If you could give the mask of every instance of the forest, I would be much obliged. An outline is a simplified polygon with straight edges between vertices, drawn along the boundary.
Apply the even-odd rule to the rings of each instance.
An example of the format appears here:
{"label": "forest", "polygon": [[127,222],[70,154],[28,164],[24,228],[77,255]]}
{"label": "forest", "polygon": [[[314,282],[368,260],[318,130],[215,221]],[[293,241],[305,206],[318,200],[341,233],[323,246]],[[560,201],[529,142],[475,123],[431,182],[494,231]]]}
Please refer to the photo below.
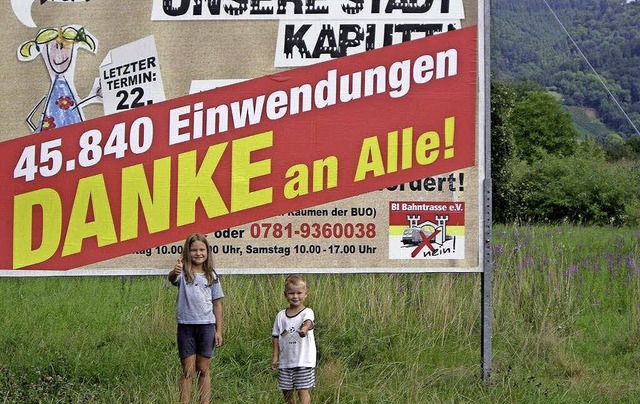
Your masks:
{"label": "forest", "polygon": [[[492,0],[491,5],[491,67],[493,78],[500,81],[516,82],[522,80],[531,81],[559,94],[564,105],[591,108],[596,111],[599,118],[609,129],[624,138],[639,134],[640,116],[640,3],[636,1],[616,0],[544,0],[540,1],[520,0]],[[595,136],[605,138],[610,134],[602,131]]]}
{"label": "forest", "polygon": [[594,225],[639,226],[640,220],[640,135],[637,129],[640,121],[640,3],[617,0],[587,0],[583,1],[555,0],[533,2],[521,0],[494,0],[492,4],[491,47],[491,117],[493,216],[496,223],[570,223]]}

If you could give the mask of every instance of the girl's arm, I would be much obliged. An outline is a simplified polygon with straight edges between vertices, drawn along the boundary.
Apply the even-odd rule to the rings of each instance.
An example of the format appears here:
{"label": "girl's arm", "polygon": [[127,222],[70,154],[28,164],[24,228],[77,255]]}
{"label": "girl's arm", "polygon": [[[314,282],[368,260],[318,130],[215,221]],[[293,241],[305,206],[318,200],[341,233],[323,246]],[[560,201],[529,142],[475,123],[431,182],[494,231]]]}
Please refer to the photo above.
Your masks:
{"label": "girl's arm", "polygon": [[37,130],[37,127],[32,121],[33,116],[38,108],[46,98],[47,97],[43,97],[33,108],[28,115],[25,120],[30,129],[34,132]]}
{"label": "girl's arm", "polygon": [[88,105],[94,103],[102,103],[103,101],[102,93],[101,89],[100,78],[98,77],[94,79],[94,83],[90,92],[87,97],[79,101],[76,107],[79,107],[84,105]]}
{"label": "girl's arm", "polygon": [[213,301],[213,310],[216,320],[216,327],[214,339],[214,343],[215,347],[221,346],[223,341],[222,335],[223,327],[223,308],[221,299],[217,299]]}
{"label": "girl's arm", "polygon": [[272,370],[277,370],[277,366],[279,357],[279,338],[277,337],[272,337],[272,359],[271,366]]}
{"label": "girl's arm", "polygon": [[183,265],[181,259],[178,259],[176,264],[175,264],[174,268],[168,275],[168,280],[170,283],[174,283],[177,279],[179,274],[181,273],[183,269]]}

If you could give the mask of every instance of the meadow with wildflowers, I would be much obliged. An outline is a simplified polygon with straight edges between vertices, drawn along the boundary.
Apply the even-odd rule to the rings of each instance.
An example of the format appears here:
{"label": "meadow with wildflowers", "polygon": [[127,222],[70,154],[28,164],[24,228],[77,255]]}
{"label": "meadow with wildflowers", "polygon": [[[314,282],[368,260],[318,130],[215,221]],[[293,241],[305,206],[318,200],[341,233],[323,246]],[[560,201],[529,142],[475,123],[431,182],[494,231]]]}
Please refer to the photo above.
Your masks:
{"label": "meadow with wildflowers", "polygon": [[[316,334],[319,355],[317,385],[311,394],[315,403],[534,403],[635,403],[640,395],[640,232],[636,228],[561,226],[495,226],[493,232],[493,365],[490,382],[482,382],[480,360],[480,274],[395,274],[307,275],[310,293],[307,303],[317,312]],[[175,346],[175,289],[162,277],[99,277],[95,278],[0,278],[2,300],[0,336],[0,403],[177,403],[180,367]],[[224,276],[225,340],[211,363],[215,403],[273,403],[282,401],[270,364],[270,332],[274,314],[286,303],[282,295],[283,275],[255,276]]]}

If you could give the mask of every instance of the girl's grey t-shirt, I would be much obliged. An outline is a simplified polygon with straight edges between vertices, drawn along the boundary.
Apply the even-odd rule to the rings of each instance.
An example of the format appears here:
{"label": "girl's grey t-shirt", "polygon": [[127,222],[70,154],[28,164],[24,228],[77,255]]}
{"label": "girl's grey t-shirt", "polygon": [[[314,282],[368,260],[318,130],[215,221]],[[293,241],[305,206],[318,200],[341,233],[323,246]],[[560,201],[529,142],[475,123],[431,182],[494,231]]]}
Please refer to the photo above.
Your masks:
{"label": "girl's grey t-shirt", "polygon": [[207,285],[207,279],[205,273],[196,273],[193,283],[188,284],[183,271],[178,276],[173,285],[178,287],[177,302],[177,322],[180,324],[208,324],[217,323],[213,309],[212,301],[224,297],[220,281]]}

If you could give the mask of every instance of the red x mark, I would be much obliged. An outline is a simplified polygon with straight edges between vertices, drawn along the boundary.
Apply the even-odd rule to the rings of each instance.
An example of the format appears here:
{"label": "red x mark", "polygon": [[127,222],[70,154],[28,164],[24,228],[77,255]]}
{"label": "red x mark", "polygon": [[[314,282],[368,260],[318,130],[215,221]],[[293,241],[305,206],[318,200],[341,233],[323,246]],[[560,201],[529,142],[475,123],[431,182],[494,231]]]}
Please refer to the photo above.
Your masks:
{"label": "red x mark", "polygon": [[440,229],[436,229],[435,231],[428,236],[427,237],[424,231],[420,231],[419,233],[422,240],[422,241],[423,242],[416,246],[416,248],[412,251],[411,256],[413,258],[421,251],[424,246],[427,246],[432,253],[436,251],[435,250],[431,244],[430,242],[436,235],[440,233]]}

